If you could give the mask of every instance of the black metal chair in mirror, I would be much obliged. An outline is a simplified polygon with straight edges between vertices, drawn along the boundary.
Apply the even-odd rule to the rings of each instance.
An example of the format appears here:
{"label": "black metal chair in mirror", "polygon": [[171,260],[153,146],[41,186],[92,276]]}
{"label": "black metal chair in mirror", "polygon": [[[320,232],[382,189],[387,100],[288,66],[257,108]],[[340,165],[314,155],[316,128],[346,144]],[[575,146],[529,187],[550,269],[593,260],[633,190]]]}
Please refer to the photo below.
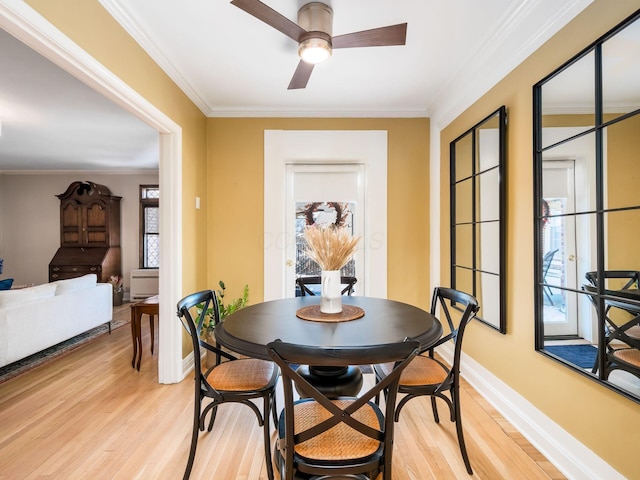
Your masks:
{"label": "black metal chair in mirror", "polygon": [[[407,341],[383,345],[337,348],[319,348],[286,343],[277,340],[267,345],[270,356],[281,369],[284,398],[284,408],[278,420],[278,437],[275,459],[279,466],[281,479],[288,480],[299,478],[298,474],[334,478],[378,478],[380,469],[384,480],[392,480],[392,453],[394,433],[394,407],[400,375],[417,353],[420,345],[417,341]],[[331,398],[317,389],[298,373],[292,365],[312,362],[328,366],[340,366],[346,364],[362,364],[384,362],[392,362],[388,375],[365,392],[357,396]],[[382,390],[386,390],[389,401],[383,410],[372,401]],[[306,398],[294,399],[295,390],[303,392]]]}
{"label": "black metal chair in mirror", "polygon": [[[458,441],[461,453],[468,473],[473,474],[466,448],[463,433],[459,388],[459,381],[460,362],[463,334],[467,325],[474,317],[479,309],[477,300],[469,294],[449,288],[437,287],[434,291],[431,306],[431,313],[436,316],[438,305],[441,310],[440,318],[445,317],[451,332],[443,337],[432,347],[414,358],[411,363],[401,375],[398,392],[405,395],[399,402],[396,408],[394,419],[398,421],[402,409],[409,400],[421,396],[430,396],[435,423],[439,423],[439,417],[436,404],[436,397],[445,401],[449,408],[451,421],[455,422]],[[453,361],[450,367],[434,357],[434,348],[450,340],[454,341],[454,352]],[[391,371],[389,364],[375,364],[374,369],[377,381],[383,381]],[[458,322],[454,323],[450,313],[450,307],[454,306],[464,310]],[[450,398],[443,394],[448,391]],[[392,401],[389,397],[386,401]]]}
{"label": "black metal chair in mirror", "polygon": [[552,299],[553,294],[550,288],[547,284],[547,280],[546,277],[549,270],[552,262],[555,255],[560,249],[556,249],[546,253],[543,258],[543,264],[542,277],[544,285],[543,290],[545,296],[553,307],[554,303]]}
{"label": "black metal chair in mirror", "polygon": [[[220,320],[219,309],[215,291],[205,290],[185,297],[177,303],[177,314],[184,327],[191,336],[193,348],[195,389],[193,426],[190,452],[183,480],[187,480],[190,476],[194,461],[198,440],[199,430],[204,431],[206,416],[211,414],[207,431],[211,431],[215,420],[218,406],[227,402],[241,403],[252,409],[257,417],[259,425],[263,427],[264,437],[265,459],[269,480],[274,479],[271,454],[269,411],[273,414],[274,422],[276,418],[275,395],[275,388],[279,375],[279,370],[273,362],[248,358],[239,359],[217,346],[211,345],[201,333],[206,323],[212,320],[214,327]],[[201,348],[215,354],[217,362],[203,373],[201,363]],[[254,399],[263,399],[263,412],[253,403]],[[203,408],[204,398],[208,398],[212,401]]]}
{"label": "black metal chair in mirror", "polygon": [[[603,270],[604,290],[617,292],[620,296],[620,300],[605,299],[603,326],[605,343],[604,379],[607,379],[612,370],[621,369],[640,377],[640,305],[636,305],[630,302],[625,302],[624,298],[636,296],[636,300],[640,300],[640,272],[632,270]],[[583,290],[590,294],[589,298],[597,312],[598,308],[596,296],[598,291],[599,279],[597,272],[593,271],[584,275],[591,285],[584,285]],[[598,369],[598,359],[591,372],[596,373]]]}

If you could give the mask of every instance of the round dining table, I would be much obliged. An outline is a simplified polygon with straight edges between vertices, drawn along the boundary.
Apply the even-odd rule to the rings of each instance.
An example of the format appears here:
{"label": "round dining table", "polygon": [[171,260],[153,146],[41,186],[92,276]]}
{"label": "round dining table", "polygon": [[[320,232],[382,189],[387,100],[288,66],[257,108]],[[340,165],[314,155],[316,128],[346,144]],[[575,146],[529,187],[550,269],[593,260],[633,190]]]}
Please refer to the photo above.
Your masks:
{"label": "round dining table", "polygon": [[[423,309],[401,302],[385,299],[360,296],[342,296],[343,307],[351,311],[356,309],[365,314],[358,318],[342,321],[335,321],[335,316],[327,315],[325,322],[321,314],[316,320],[301,319],[299,313],[314,307],[321,300],[316,296],[297,297],[268,301],[243,308],[228,316],[214,328],[216,340],[225,347],[240,354],[255,358],[270,360],[266,345],[278,339],[284,342],[314,347],[335,349],[396,343],[407,338],[421,342],[421,350],[429,348],[442,336],[442,325],[436,317]],[[320,365],[310,367],[302,366],[300,371],[316,386],[324,384],[327,388],[336,390],[336,395],[342,394],[351,395],[354,388],[359,391],[362,381],[362,374],[359,368],[347,365],[341,370]]]}

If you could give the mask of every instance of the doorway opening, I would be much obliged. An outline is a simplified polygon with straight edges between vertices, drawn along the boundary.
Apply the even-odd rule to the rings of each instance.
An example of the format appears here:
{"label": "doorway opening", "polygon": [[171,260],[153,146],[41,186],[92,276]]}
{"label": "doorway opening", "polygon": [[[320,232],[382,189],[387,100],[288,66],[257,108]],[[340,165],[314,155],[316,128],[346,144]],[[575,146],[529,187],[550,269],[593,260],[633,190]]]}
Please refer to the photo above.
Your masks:
{"label": "doorway opening", "polygon": [[264,217],[264,301],[295,296],[296,232],[296,205],[323,202],[354,203],[355,209],[353,213],[354,233],[362,237],[355,259],[355,266],[358,285],[358,294],[386,298],[387,262],[387,131],[299,131],[265,130]]}

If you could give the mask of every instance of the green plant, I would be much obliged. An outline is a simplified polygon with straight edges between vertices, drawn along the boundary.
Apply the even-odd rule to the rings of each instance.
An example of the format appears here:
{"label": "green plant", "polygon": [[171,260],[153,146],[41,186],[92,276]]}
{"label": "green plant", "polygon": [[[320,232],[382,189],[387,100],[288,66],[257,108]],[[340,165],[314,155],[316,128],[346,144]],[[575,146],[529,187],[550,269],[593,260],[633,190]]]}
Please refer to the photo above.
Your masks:
{"label": "green plant", "polygon": [[227,316],[233,313],[237,310],[246,306],[248,300],[249,290],[248,284],[244,286],[243,293],[242,297],[234,299],[229,303],[225,305],[224,300],[226,287],[223,281],[219,281],[220,289],[216,291],[219,306],[220,316],[221,320]]}
{"label": "green plant", "polygon": [[[244,286],[242,297],[234,299],[230,303],[225,303],[225,293],[226,287],[224,282],[220,279],[219,284],[220,289],[216,290],[215,292],[218,303],[219,313],[221,321],[229,315],[238,310],[246,306],[249,294],[249,289],[248,284]],[[209,307],[207,310],[201,333],[202,336],[207,336],[213,332],[215,319],[213,309],[213,307]],[[196,307],[198,315],[199,315],[204,305],[200,304]]]}

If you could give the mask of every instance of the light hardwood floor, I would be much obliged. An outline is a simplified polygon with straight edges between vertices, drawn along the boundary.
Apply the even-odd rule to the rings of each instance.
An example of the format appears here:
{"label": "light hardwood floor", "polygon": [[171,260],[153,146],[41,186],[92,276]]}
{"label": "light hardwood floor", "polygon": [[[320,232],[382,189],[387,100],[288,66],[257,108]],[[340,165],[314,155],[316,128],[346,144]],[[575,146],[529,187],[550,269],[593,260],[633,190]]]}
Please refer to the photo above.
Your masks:
{"label": "light hardwood floor", "polygon": [[[40,367],[0,385],[0,479],[24,480],[33,479],[107,479],[130,480],[181,479],[189,450],[192,417],[193,381],[190,376],[177,385],[161,385],[157,383],[157,354],[151,357],[148,321],[142,323],[144,351],[140,372],[131,368],[132,343],[128,324]],[[462,390],[463,422],[470,459],[477,479],[560,479],[566,478],[532,446],[481,397],[465,382]],[[397,425],[394,453],[394,480],[468,479],[458,448],[454,426],[445,415],[446,406],[442,405],[441,424],[434,424],[429,400],[417,399],[407,404]],[[243,405],[225,405],[221,407],[212,433],[201,434],[191,479],[248,480],[266,480],[261,430],[252,412]],[[116,315],[128,316],[130,308],[126,304],[117,309]]]}

